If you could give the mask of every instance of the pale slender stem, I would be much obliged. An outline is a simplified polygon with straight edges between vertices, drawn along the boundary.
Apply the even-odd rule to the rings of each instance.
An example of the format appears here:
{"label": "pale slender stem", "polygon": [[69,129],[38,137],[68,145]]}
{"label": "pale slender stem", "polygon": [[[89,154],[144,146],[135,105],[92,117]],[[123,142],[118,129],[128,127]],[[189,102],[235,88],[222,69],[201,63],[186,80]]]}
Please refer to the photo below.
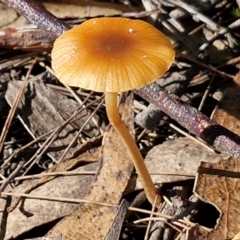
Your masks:
{"label": "pale slender stem", "polygon": [[147,169],[141,154],[135,143],[135,142],[128,130],[122,121],[119,114],[117,106],[117,93],[112,93],[106,92],[105,95],[105,101],[107,114],[110,122],[111,123],[115,130],[119,135],[128,151],[130,156],[132,160],[137,173],[141,181],[147,197],[148,201],[152,204],[154,203],[155,198],[158,193],[158,192],[153,183],[149,173]]}

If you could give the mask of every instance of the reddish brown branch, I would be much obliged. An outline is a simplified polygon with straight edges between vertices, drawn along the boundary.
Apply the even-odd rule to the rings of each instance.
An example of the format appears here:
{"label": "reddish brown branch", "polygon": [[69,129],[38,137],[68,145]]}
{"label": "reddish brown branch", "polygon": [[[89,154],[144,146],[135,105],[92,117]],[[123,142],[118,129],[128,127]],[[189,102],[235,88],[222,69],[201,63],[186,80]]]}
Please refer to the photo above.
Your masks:
{"label": "reddish brown branch", "polygon": [[63,22],[62,22],[55,16],[46,10],[43,5],[42,5],[38,2],[34,0],[2,0],[2,2],[6,4],[8,6],[14,9],[22,16],[26,17],[30,22],[43,29],[57,36],[59,36],[70,28],[68,25]]}
{"label": "reddish brown branch", "polygon": [[52,48],[52,44],[56,38],[57,37],[51,34],[51,33],[40,30],[39,29],[35,30],[24,31],[18,30],[11,28],[6,28],[8,29],[1,30],[0,33],[0,47],[4,47],[6,49],[18,49],[30,51],[34,50],[35,51],[43,51],[43,49],[50,49]]}
{"label": "reddish brown branch", "polygon": [[239,159],[240,159],[240,137],[223,127],[214,122],[191,106],[187,104],[180,102],[177,97],[168,93],[163,89],[156,83],[154,83],[147,86],[137,90],[134,90],[135,93],[157,106],[161,110],[188,130],[195,135],[201,138],[212,146],[216,148],[217,150],[226,152]]}

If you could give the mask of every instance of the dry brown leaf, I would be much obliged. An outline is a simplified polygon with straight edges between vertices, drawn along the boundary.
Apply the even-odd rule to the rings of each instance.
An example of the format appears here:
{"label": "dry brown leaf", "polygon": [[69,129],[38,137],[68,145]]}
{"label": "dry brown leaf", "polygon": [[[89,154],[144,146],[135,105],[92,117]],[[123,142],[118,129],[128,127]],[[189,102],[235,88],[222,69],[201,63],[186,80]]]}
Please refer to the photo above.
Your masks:
{"label": "dry brown leaf", "polygon": [[223,96],[220,101],[218,105],[215,109],[211,117],[214,121],[228,129],[238,135],[240,135],[240,106],[239,102],[240,96],[240,73],[238,73],[234,79],[235,80],[231,83],[230,83],[226,90],[224,92]]}
{"label": "dry brown leaf", "polygon": [[[99,136],[101,137],[94,138],[88,141],[84,144],[78,149],[74,152],[72,157],[68,159],[65,159],[46,171],[48,173],[61,172],[68,171],[72,170],[77,167],[84,163],[91,162],[96,162],[100,159],[101,149],[100,145],[102,138],[103,137]],[[28,194],[40,186],[50,181],[55,178],[57,177],[55,176],[44,176],[39,180],[32,184],[23,192],[27,194]],[[23,198],[19,197],[12,203],[10,207],[8,207],[8,212],[10,212],[14,210]]]}
{"label": "dry brown leaf", "polygon": [[[191,240],[202,239],[207,240],[206,236],[207,236],[209,232],[201,226],[197,224],[196,225],[190,228],[186,233],[186,240]],[[222,239],[215,239],[217,240],[224,240]],[[214,240],[214,239],[210,239],[213,240]]]}
{"label": "dry brown leaf", "polygon": [[[35,199],[25,199],[19,206],[19,207],[12,212],[8,214],[6,222],[6,228],[2,228],[5,233],[1,232],[6,236],[4,238],[5,240],[17,237],[22,234],[36,227],[46,223],[50,222],[66,215],[73,211],[77,207],[77,203],[72,203],[56,201],[52,201]],[[86,194],[88,192],[94,177],[93,175],[74,175],[70,176],[64,176],[58,177],[50,181],[39,187],[31,192],[32,195],[51,197],[65,198],[82,199]],[[13,192],[18,193],[23,193],[25,189],[30,187],[35,184],[39,180],[29,180],[15,188]],[[74,172],[94,171],[98,168],[98,163],[93,163],[85,166],[77,168]],[[3,209],[6,217],[6,209],[4,210],[4,206],[5,205],[1,205],[1,212]]]}
{"label": "dry brown leaf", "polygon": [[240,220],[240,207],[239,209],[240,201],[239,195],[240,189],[240,164],[239,160],[230,157],[226,160],[222,160],[217,163],[211,163],[201,162],[199,167],[195,184],[194,190],[200,199],[215,206],[220,212],[220,217],[217,226],[208,234],[196,234],[195,240],[210,240],[217,239],[222,240],[227,239],[231,239],[239,232]]}
{"label": "dry brown leaf", "polygon": [[123,199],[118,209],[118,213],[117,213],[113,223],[107,235],[104,239],[105,240],[111,240],[116,239],[116,240],[120,238],[121,231],[123,222],[124,222],[125,218],[126,215],[128,211],[129,203],[124,199]]}
{"label": "dry brown leaf", "polygon": [[12,22],[17,19],[17,12],[13,10],[14,9],[7,7],[5,4],[1,3],[0,4],[0,28],[1,28]]}
{"label": "dry brown leaf", "polygon": [[[221,159],[228,157],[230,155],[224,154],[218,154],[209,150],[201,145],[195,142],[188,138],[179,138],[174,140],[170,140],[163,143],[152,148],[148,153],[145,159],[146,164],[150,173],[161,173],[166,175],[153,175],[151,176],[155,184],[159,183],[180,181],[195,177],[196,172],[200,161],[216,162]],[[137,180],[137,188],[141,188],[141,182]],[[183,175],[192,175],[192,177],[188,177]]]}
{"label": "dry brown leaf", "polygon": [[[6,229],[2,228],[1,234],[5,235],[4,239],[8,239],[12,236],[16,237],[25,232],[35,227],[64,216],[74,210],[77,205],[72,203],[50,201],[34,199],[26,199],[23,204],[14,211],[8,215]],[[79,199],[83,198],[88,191],[91,184],[94,178],[92,175],[79,175],[77,176],[61,176],[63,177],[46,176],[38,180],[32,180],[26,181],[14,189],[14,192],[27,193],[44,196],[55,197],[77,198]],[[82,167],[76,168],[80,165],[87,162],[95,162],[99,160],[101,151],[101,147],[100,146],[102,138],[96,138],[87,142],[75,152],[71,159],[66,159],[57,164],[47,171],[48,173],[53,172],[60,172],[72,170],[77,168],[75,171],[81,172],[86,171],[96,171],[99,165],[98,163],[92,163]],[[25,212],[33,214],[29,219],[20,211],[24,205]],[[5,201],[1,201],[1,210],[6,213],[6,205]]]}
{"label": "dry brown leaf", "polygon": [[[66,1],[61,1],[61,0],[56,3],[44,1],[44,5],[48,11],[49,11],[58,17],[62,18],[70,16],[73,17],[92,17],[102,15],[107,16],[119,14],[126,12],[132,11],[128,5],[125,5],[118,2],[98,1],[93,1],[89,2],[84,0],[71,0],[66,3]],[[140,9],[135,7],[136,11]]]}
{"label": "dry brown leaf", "polygon": [[[29,82],[25,90],[24,96],[19,104],[17,112],[24,126],[34,138],[38,137],[58,127],[66,121],[79,106],[80,104],[64,96],[58,92],[42,84],[30,83]],[[52,157],[58,160],[64,152],[66,148],[77,132],[77,128],[70,124],[68,124],[59,135],[59,136],[52,144],[47,152]],[[12,81],[8,83],[8,87],[5,95],[9,104],[12,105],[19,90],[19,88],[22,83],[21,81]],[[73,123],[80,128],[82,126],[89,116],[86,110],[84,110],[77,116],[81,118]],[[98,130],[94,126],[93,122],[91,120],[84,130],[91,136],[95,136],[100,134]],[[69,150],[66,157],[69,157],[74,151],[77,145],[73,145]]]}
{"label": "dry brown leaf", "polygon": [[[3,48],[20,49],[38,51],[42,51],[47,48],[48,49],[52,48],[52,44],[56,37],[51,34],[38,29],[34,29],[32,25],[26,25],[27,23],[26,19],[20,16],[18,17],[16,12],[12,9],[0,3],[0,29],[2,25],[5,29],[0,32],[0,46],[5,47]],[[116,2],[109,2],[78,0],[68,2],[64,1],[52,2],[42,1],[47,10],[54,14],[55,16],[63,18],[66,17],[79,17],[83,18],[85,17],[105,15],[106,16],[114,15],[132,11],[133,9],[126,5]],[[135,7],[135,12],[140,11],[140,7]],[[21,27],[21,29],[14,29],[18,27]],[[6,26],[11,28],[6,28]]]}
{"label": "dry brown leaf", "polygon": [[[115,132],[111,126],[104,137],[103,152],[99,171],[92,186],[91,191],[86,195],[85,199],[90,201],[99,202],[103,202],[115,205],[117,207],[108,207],[99,205],[87,204],[82,204],[73,212],[56,225],[46,236],[55,236],[61,233],[64,239],[98,240],[105,238],[110,230],[119,207],[117,206],[130,179],[133,168],[131,160],[125,148],[116,132]],[[133,118],[132,95],[130,95],[124,105],[120,105],[120,109],[122,114],[122,117],[131,131],[133,128]]]}
{"label": "dry brown leaf", "polygon": [[[238,232],[234,237],[232,240],[240,240],[240,232]],[[240,227],[239,226],[239,228],[240,228]]]}
{"label": "dry brown leaf", "polygon": [[[86,17],[103,16],[119,15],[123,13],[135,11],[138,12],[142,10],[142,8],[136,6],[128,5],[123,4],[116,1],[112,2],[108,1],[97,1],[75,0],[61,1],[63,0],[53,1],[42,1],[40,0],[48,11],[49,11],[59,18],[72,17],[77,17],[82,18]],[[4,7],[6,8],[0,9],[0,23],[0,27],[21,27],[25,26],[30,23],[22,16],[18,16],[16,12],[9,8]]]}
{"label": "dry brown leaf", "polygon": [[51,238],[39,237],[40,238],[26,239],[24,240],[62,240],[62,238],[60,234],[59,236]]}

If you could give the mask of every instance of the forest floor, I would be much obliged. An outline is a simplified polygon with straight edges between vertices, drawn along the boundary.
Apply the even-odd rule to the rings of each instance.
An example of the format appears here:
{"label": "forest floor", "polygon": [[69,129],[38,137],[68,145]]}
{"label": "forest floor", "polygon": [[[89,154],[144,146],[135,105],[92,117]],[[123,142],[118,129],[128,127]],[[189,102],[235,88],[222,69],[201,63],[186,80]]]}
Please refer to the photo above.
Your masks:
{"label": "forest floor", "polygon": [[[213,1],[153,0],[147,1],[121,0],[117,1],[53,0],[41,2],[47,10],[69,25],[74,26],[94,17],[110,16],[115,17],[127,17],[147,21],[163,32],[171,41],[176,54],[175,60],[170,69],[157,82],[160,89],[164,89],[171,107],[165,111],[165,104],[158,99],[142,98],[138,91],[121,94],[119,108],[123,120],[135,138],[154,183],[159,190],[163,200],[159,206],[149,204],[122,141],[109,123],[106,114],[103,94],[65,86],[58,81],[51,67],[51,49],[57,36],[49,33],[47,27],[48,15],[44,16],[45,29],[39,29],[10,7],[0,4],[0,178],[1,239],[41,239],[122,240],[235,240],[240,239],[240,165],[239,161],[240,157],[240,91],[239,23],[240,7],[238,1]],[[186,111],[188,105],[190,110]]]}

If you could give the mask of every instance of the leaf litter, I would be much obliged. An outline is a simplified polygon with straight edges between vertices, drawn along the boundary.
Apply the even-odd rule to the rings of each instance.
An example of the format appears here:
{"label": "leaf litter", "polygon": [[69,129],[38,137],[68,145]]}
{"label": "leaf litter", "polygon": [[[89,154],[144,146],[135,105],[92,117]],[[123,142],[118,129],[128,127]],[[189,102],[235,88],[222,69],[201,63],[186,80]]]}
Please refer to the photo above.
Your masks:
{"label": "leaf litter", "polygon": [[[69,171],[83,165],[92,159],[100,160],[100,168],[95,177],[86,175],[89,180],[88,184],[83,183],[76,186],[73,182],[80,181],[81,177],[71,176],[58,177],[46,176],[34,183],[27,180],[23,183],[9,178],[13,191],[8,184],[6,191],[27,192],[38,195],[61,196],[86,199],[113,204],[115,206],[103,206],[80,203],[79,207],[71,203],[70,208],[60,207],[63,211],[56,211],[60,203],[54,201],[53,211],[48,210],[49,201],[28,199],[22,202],[27,212],[35,214],[27,218],[18,208],[6,215],[6,209],[10,204],[4,200],[2,207],[3,211],[2,224],[8,220],[19,229],[1,233],[2,239],[7,239],[11,234],[16,237],[34,227],[69,214],[50,230],[51,236],[56,237],[62,232],[72,239],[71,235],[82,234],[82,239],[132,239],[143,239],[147,226],[146,222],[150,212],[136,214],[144,208],[141,204],[144,200],[136,197],[128,211],[128,202],[121,200],[125,191],[130,192],[125,198],[129,200],[136,195],[135,189],[142,189],[138,181],[136,187],[131,167],[127,162],[127,156],[123,157],[122,164],[114,166],[111,162],[113,152],[124,156],[124,151],[115,134],[108,128],[102,148],[101,144],[101,136],[95,140],[94,136],[101,134],[101,130],[92,117],[89,129],[84,129],[78,137],[76,134],[90,113],[95,108],[100,96],[82,91],[77,91],[81,98],[88,98],[88,108],[79,120],[80,124],[71,123],[64,128],[65,134],[51,144],[61,143],[53,148],[44,149],[29,170],[34,166],[48,168],[55,163],[47,172]],[[139,145],[146,156],[146,163],[156,184],[160,185],[165,201],[159,209],[159,219],[155,218],[150,232],[145,239],[165,239],[164,235],[171,239],[238,239],[238,216],[236,216],[238,197],[236,193],[238,181],[238,161],[225,154],[214,153],[186,138],[178,138],[178,133],[169,129],[172,120],[161,114],[154,115],[158,117],[150,126],[154,133],[137,131]],[[171,19],[162,19],[162,15],[155,11],[153,16],[157,17],[168,31],[175,42],[177,52],[188,52],[185,56],[180,54],[176,61],[177,73],[181,69],[187,84],[179,84],[173,92],[180,92],[181,99],[195,106],[195,100],[207,89],[198,107],[206,114],[210,114],[214,96],[225,88],[225,92],[212,118],[233,132],[239,134],[238,121],[238,74],[226,89],[226,78],[232,78],[237,71],[238,58],[235,53],[237,44],[235,31],[222,35],[226,28],[221,28],[219,33],[224,38],[214,41],[216,26],[213,19],[204,17],[214,10],[228,17],[227,11],[236,4],[208,6],[195,4],[196,13],[191,4],[187,5],[180,1],[172,1],[168,3],[160,1],[159,10],[166,12],[166,8]],[[8,103],[11,107],[20,85],[20,80],[37,54],[39,61],[31,73],[27,89],[18,105],[17,116],[13,119],[8,137],[4,144],[2,171],[3,176],[10,177],[8,172],[13,173],[19,159],[30,159],[32,152],[27,152],[31,147],[37,149],[43,144],[44,134],[62,125],[79,106],[73,95],[60,86],[56,88],[49,85],[56,86],[56,81],[51,74],[44,80],[45,73],[36,79],[36,68],[42,68],[47,71],[49,58],[47,54],[39,52],[50,50],[53,38],[44,31],[31,29],[27,31],[6,29],[1,31],[0,45],[5,46],[1,56],[1,68],[8,76],[2,75],[0,80],[1,90],[5,95]],[[204,201],[220,212],[220,217],[215,219],[210,226],[204,225],[204,221],[197,221],[199,212],[204,211]],[[140,121],[144,129],[149,118],[156,109],[152,106]],[[105,123],[103,107],[101,105],[94,118]],[[82,226],[87,222],[87,227],[81,230],[70,226],[78,226],[76,217],[80,215]],[[174,17],[178,9],[173,6],[181,6],[185,11],[182,18]],[[57,163],[67,144],[69,147],[68,157]],[[146,11],[155,7],[152,1],[143,1]],[[206,52],[194,61],[199,46]],[[68,136],[78,140],[80,145],[71,145]],[[3,113],[8,110],[7,104],[2,101],[0,105]],[[200,25],[192,20],[189,13],[206,25]],[[13,48],[29,50],[30,53],[12,51]],[[132,6],[132,10],[137,8],[129,1],[124,3],[127,7]],[[205,33],[209,50],[202,42]],[[185,44],[184,32],[188,32],[188,43]],[[60,116],[53,125],[49,124],[56,116]],[[138,98],[140,105],[147,105],[145,101]],[[204,54],[210,56],[208,67]],[[29,106],[29,96],[36,107]],[[36,138],[26,145],[26,138]],[[73,186],[80,190],[84,194],[80,196]],[[194,195],[192,187],[196,172]],[[145,222],[135,220],[139,217],[145,219]],[[190,19],[192,24],[186,24],[185,19]],[[23,131],[18,119],[28,132]],[[94,173],[99,163],[94,163]],[[40,115],[37,108],[43,106]],[[6,116],[2,114],[1,125]],[[170,28],[171,24],[175,24],[176,29]],[[53,109],[53,114],[44,114],[48,112]],[[120,170],[125,167],[126,175]],[[47,167],[42,162],[50,162]],[[199,34],[202,27],[204,35]],[[27,110],[31,112],[26,119]],[[150,14],[142,12],[144,17]],[[64,146],[60,152],[58,146]],[[20,131],[23,135],[14,134]],[[88,148],[92,143],[94,148]],[[65,181],[71,183],[65,186]],[[24,173],[20,170],[17,175]],[[21,222],[28,227],[21,226]],[[68,226],[72,232],[68,233]],[[77,192],[76,196],[71,192]],[[100,220],[92,222],[96,218]],[[129,123],[134,120],[130,118]],[[231,23],[230,28],[234,29]],[[60,184],[55,186],[55,182]]]}
{"label": "leaf litter", "polygon": [[195,239],[231,239],[239,232],[240,218],[240,211],[239,207],[240,201],[239,197],[240,183],[240,165],[239,160],[230,157],[226,160],[222,160],[216,163],[201,162],[198,171],[196,178],[194,191],[202,200],[214,205],[220,213],[220,217],[217,221],[215,228],[209,233],[205,235],[201,235],[195,232]]}
{"label": "leaf litter", "polygon": [[[54,236],[61,232],[65,239],[104,239],[110,230],[110,229],[117,214],[118,209],[118,205],[127,186],[133,170],[132,161],[125,150],[125,146],[122,144],[118,135],[111,126],[109,128],[104,136],[102,154],[99,171],[97,174],[89,192],[85,197],[87,200],[95,202],[106,202],[113,205],[112,207],[98,205],[98,206],[87,204],[82,204],[74,211],[57,224],[46,236]],[[131,105],[132,99],[132,95],[129,95],[130,100],[126,100],[125,105],[119,108],[123,120],[131,132],[133,129],[133,113]]]}

